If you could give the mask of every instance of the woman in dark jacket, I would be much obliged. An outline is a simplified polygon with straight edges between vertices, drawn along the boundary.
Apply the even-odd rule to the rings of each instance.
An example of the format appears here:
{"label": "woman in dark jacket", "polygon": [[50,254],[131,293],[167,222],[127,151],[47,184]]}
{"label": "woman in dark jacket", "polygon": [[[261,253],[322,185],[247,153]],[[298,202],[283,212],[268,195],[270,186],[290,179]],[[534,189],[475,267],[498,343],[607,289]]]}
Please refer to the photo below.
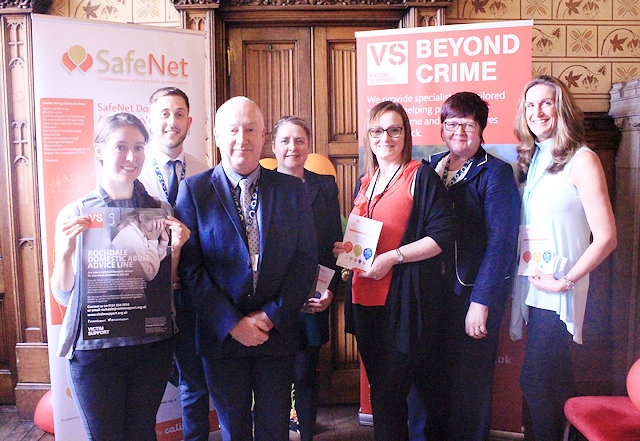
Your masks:
{"label": "woman in dark jacket", "polygon": [[[476,441],[489,440],[493,375],[501,318],[511,285],[511,277],[516,259],[520,201],[512,166],[490,155],[482,148],[483,134],[488,118],[488,105],[475,93],[461,92],[453,95],[443,105],[441,115],[442,126],[441,135],[449,150],[430,157],[429,163],[441,177],[454,203],[455,238],[453,248],[445,251],[445,258],[449,294],[446,298],[441,353],[438,358],[442,360],[448,386],[444,396],[448,411],[447,440]],[[412,431],[422,431],[425,412],[421,412],[420,397],[432,392],[423,390],[425,382],[415,383],[410,400],[410,424]]]}
{"label": "woman in dark jacket", "polygon": [[327,289],[308,299],[300,314],[301,334],[294,367],[294,394],[301,441],[309,441],[313,440],[317,411],[317,404],[319,355],[321,346],[329,341],[329,308],[340,277],[332,251],[333,243],[342,238],[342,228],[337,185],[333,176],[317,174],[304,168],[311,149],[311,130],[309,124],[303,119],[293,116],[284,116],[276,123],[272,135],[272,150],[277,160],[277,168],[279,172],[295,176],[303,180],[314,216],[316,230],[319,264],[336,271]]}

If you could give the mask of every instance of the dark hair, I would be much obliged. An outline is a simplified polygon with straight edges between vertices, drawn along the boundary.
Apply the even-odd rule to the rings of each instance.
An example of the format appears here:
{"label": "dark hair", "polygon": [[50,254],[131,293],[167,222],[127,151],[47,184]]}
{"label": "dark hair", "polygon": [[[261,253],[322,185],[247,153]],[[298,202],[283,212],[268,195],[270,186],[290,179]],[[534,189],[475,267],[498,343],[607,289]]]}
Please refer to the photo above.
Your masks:
{"label": "dark hair", "polygon": [[441,123],[444,123],[448,118],[452,118],[472,117],[477,124],[481,127],[480,136],[481,143],[484,143],[483,132],[487,125],[489,110],[488,104],[475,93],[471,92],[459,92],[449,97],[443,104],[440,115]]}
{"label": "dark hair", "polygon": [[160,98],[166,96],[178,96],[183,98],[185,102],[188,111],[190,108],[189,99],[185,93],[180,89],[176,87],[165,87],[155,91],[151,96],[149,102],[150,104],[154,104]]}
{"label": "dark hair", "polygon": [[391,101],[383,101],[374,106],[369,112],[367,122],[365,128],[365,138],[364,142],[365,146],[363,154],[363,172],[366,173],[375,169],[378,165],[377,159],[371,150],[370,139],[368,132],[369,128],[373,127],[373,123],[379,119],[381,115],[389,111],[395,112],[401,116],[403,122],[404,144],[402,154],[402,165],[406,164],[412,159],[412,139],[411,128],[409,118],[404,108],[401,104]]}
{"label": "dark hair", "polygon": [[132,127],[138,130],[143,135],[145,144],[148,142],[149,138],[148,132],[141,120],[134,115],[126,112],[122,112],[109,115],[104,117],[100,120],[96,129],[94,142],[97,144],[104,144],[114,129],[125,127]]}
{"label": "dark hair", "polygon": [[557,78],[546,75],[536,77],[525,86],[521,95],[514,126],[514,132],[519,141],[517,148],[518,157],[517,164],[520,182],[525,180],[536,147],[535,142],[536,138],[528,125],[526,113],[526,93],[533,87],[539,85],[549,86],[554,90],[555,100],[555,107],[557,115],[554,136],[554,145],[552,149],[553,160],[547,170],[550,173],[556,173],[562,170],[566,164],[580,147],[585,144],[582,112],[575,103],[568,87]]}
{"label": "dark hair", "polygon": [[298,126],[302,128],[305,132],[307,136],[309,142],[311,142],[311,129],[308,123],[304,119],[294,116],[284,116],[275,123],[274,128],[272,132],[272,141],[275,141],[279,130],[284,124],[290,123]]}

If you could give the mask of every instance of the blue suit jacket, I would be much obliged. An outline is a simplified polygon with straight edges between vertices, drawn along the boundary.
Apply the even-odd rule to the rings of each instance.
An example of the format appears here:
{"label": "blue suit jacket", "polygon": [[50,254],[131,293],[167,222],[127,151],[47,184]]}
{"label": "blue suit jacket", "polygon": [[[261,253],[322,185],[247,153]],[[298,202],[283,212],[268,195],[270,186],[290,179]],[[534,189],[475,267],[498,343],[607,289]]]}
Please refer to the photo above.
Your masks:
{"label": "blue suit jacket", "polygon": [[[191,237],[181,250],[180,271],[182,290],[193,300],[197,315],[196,336],[198,351],[201,355],[216,357],[253,356],[260,353],[271,354],[295,352],[296,325],[299,311],[309,294],[315,279],[318,261],[315,240],[308,240],[315,237],[314,220],[301,179],[261,168],[258,212],[260,229],[259,276],[255,293],[253,289],[251,262],[244,227],[240,220],[228,180],[221,165],[213,169],[181,181],[176,207],[176,215],[191,231]],[[267,343],[254,347],[245,347],[230,337],[229,332],[245,315],[258,310],[265,311],[274,324]]]}
{"label": "blue suit jacket", "polygon": [[[463,179],[449,188],[449,194],[454,202],[455,238],[455,248],[446,253],[446,267],[451,286],[456,293],[464,296],[471,301],[483,304],[502,311],[512,284],[511,280],[517,259],[517,243],[519,227],[520,197],[515,181],[512,167],[505,162],[489,154],[481,146],[474,157],[472,166]],[[433,169],[448,152],[446,151],[429,157],[429,163]]]}

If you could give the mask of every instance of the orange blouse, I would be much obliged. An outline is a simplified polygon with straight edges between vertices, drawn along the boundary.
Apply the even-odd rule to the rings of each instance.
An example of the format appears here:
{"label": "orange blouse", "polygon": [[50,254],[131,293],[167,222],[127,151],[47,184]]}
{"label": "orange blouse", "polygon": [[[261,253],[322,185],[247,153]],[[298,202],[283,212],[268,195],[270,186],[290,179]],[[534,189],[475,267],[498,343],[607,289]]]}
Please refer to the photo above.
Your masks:
{"label": "orange blouse", "polygon": [[[383,222],[382,229],[375,256],[396,248],[400,245],[413,204],[413,197],[411,193],[411,186],[421,162],[413,160],[406,165],[397,179],[385,191],[369,200],[367,194],[376,170],[365,175],[361,181],[361,187],[355,199],[352,213],[366,218],[368,211],[371,218]],[[389,271],[386,276],[379,280],[369,278],[359,277],[358,272],[354,272],[352,280],[352,303],[364,306],[384,306],[391,282],[392,271]],[[376,185],[387,185],[379,182]]]}

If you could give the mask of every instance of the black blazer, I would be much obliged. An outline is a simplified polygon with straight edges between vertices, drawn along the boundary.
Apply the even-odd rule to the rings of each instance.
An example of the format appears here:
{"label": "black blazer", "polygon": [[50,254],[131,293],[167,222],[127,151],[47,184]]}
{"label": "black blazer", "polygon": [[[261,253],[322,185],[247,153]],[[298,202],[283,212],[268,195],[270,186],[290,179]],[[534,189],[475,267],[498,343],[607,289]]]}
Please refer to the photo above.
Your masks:
{"label": "black blazer", "polygon": [[[316,229],[319,263],[336,271],[329,288],[335,295],[341,279],[341,271],[336,265],[336,260],[332,251],[334,243],[342,240],[343,234],[338,195],[339,193],[337,185],[332,175],[320,175],[305,169],[304,174],[305,185],[313,213]],[[329,308],[320,313],[310,314],[301,313],[301,317],[304,325],[304,346],[320,346],[329,340]]]}

